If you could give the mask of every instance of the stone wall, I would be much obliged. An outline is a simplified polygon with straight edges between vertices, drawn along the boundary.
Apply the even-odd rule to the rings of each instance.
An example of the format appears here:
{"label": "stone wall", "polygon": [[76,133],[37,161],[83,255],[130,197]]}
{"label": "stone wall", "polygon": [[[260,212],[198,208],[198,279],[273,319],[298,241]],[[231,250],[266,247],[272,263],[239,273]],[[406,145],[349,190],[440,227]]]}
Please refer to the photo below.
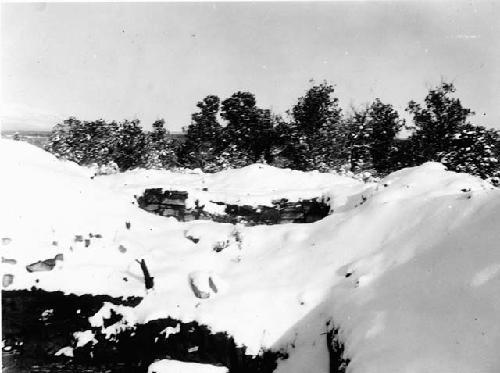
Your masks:
{"label": "stone wall", "polygon": [[220,205],[225,206],[225,214],[221,215],[210,214],[204,210],[204,207],[195,202],[195,208],[191,209],[186,208],[186,200],[188,197],[188,193],[184,191],[180,191],[164,190],[160,188],[154,188],[152,189],[146,189],[143,195],[138,198],[139,207],[147,211],[158,215],[174,217],[181,221],[187,221],[204,219],[218,222],[237,223],[244,223],[250,225],[264,224],[301,223],[310,223],[321,219],[328,215],[330,211],[330,205],[321,198],[306,199],[299,201],[291,201],[284,199],[273,201],[272,206],[263,206],[237,205],[214,201],[212,202]]}
{"label": "stone wall", "polygon": [[137,199],[139,207],[149,212],[159,215],[169,217],[171,216],[176,218],[181,221],[194,220],[186,216],[186,200],[188,197],[188,193],[183,191],[172,191],[168,190],[164,191],[160,188],[154,188],[152,189],[146,189],[143,195]]}

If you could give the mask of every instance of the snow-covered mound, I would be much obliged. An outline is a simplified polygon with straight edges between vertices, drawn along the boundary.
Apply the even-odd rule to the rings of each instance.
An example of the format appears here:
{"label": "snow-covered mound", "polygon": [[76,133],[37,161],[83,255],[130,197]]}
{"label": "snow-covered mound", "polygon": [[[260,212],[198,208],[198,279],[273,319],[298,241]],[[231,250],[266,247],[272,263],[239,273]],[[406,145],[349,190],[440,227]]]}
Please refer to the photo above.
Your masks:
{"label": "snow-covered mound", "polygon": [[360,181],[330,173],[321,173],[314,171],[306,173],[288,169],[281,169],[262,164],[255,164],[239,169],[232,169],[213,174],[207,174],[197,171],[189,171],[182,173],[160,170],[146,170],[140,169],[117,174],[99,177],[98,182],[133,200],[134,196],[141,195],[147,188],[158,188],[187,191],[189,195],[187,203],[188,207],[194,207],[196,201],[205,206],[205,210],[212,213],[223,213],[223,207],[212,202],[223,202],[228,204],[247,205],[255,206],[260,205],[271,206],[273,200],[286,198],[292,201],[320,197],[331,197],[331,191],[335,192],[332,207],[339,208],[346,203],[346,196],[351,195],[354,190],[362,190],[365,185]]}
{"label": "snow-covered mound", "polygon": [[178,372],[187,373],[226,373],[228,370],[224,367],[219,367],[206,364],[190,363],[181,362],[172,360],[160,360],[150,365],[148,369],[148,373],[180,373]]}
{"label": "snow-covered mound", "polygon": [[[142,215],[146,222],[150,215],[139,211],[127,201],[111,191],[96,187],[92,181],[90,171],[71,162],[62,162],[43,150],[23,142],[3,140],[0,143],[2,179],[1,206],[1,235],[7,245],[2,246],[2,257],[15,259],[18,264],[3,263],[4,273],[13,274],[15,279],[12,288],[28,288],[35,285],[54,289],[61,287],[61,275],[68,291],[98,293],[103,291],[110,292],[117,288],[119,279],[111,275],[118,264],[128,263],[124,256],[115,255],[120,243],[120,232],[125,229],[127,217]],[[64,270],[47,272],[40,276],[26,273],[25,266],[37,261],[52,258],[59,254],[63,254]],[[107,279],[107,284],[102,282],[103,278]]]}
{"label": "snow-covered mound", "polygon": [[[257,165],[210,175],[141,170],[91,179],[89,172],[71,163],[58,161],[50,155],[26,144],[3,140],[0,144],[2,164],[2,204],[1,217],[2,257],[16,261],[2,261],[2,273],[15,275],[7,289],[36,287],[78,293],[145,296],[136,308],[117,310],[130,325],[167,316],[208,325],[215,331],[226,331],[256,354],[261,347],[287,350],[289,358],[280,362],[277,372],[328,372],[328,354],[325,334],[328,320],[339,326],[350,362],[349,372],[499,372],[500,327],[498,323],[500,308],[500,250],[500,191],[478,178],[446,171],[443,166],[431,163],[393,173],[377,184],[365,184],[337,175],[281,170],[268,166]],[[268,203],[276,198],[330,195],[334,201],[334,214],[313,224],[246,227],[203,221],[184,223],[146,213],[131,203],[133,195],[149,187],[172,188],[212,200]],[[60,254],[64,256],[51,271],[27,272],[24,266]],[[154,289],[146,292],[138,259],[144,259],[154,279]],[[197,291],[207,295],[199,298]]]}

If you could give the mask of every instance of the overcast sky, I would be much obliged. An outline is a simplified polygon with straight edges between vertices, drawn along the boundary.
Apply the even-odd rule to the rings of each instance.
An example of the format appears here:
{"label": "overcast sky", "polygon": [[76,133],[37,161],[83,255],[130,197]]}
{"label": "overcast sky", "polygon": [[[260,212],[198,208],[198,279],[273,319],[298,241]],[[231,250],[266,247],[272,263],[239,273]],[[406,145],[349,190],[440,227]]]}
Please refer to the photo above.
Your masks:
{"label": "overcast sky", "polygon": [[175,131],[188,124],[196,103],[208,94],[215,94],[224,99],[239,90],[247,90],[255,94],[259,105],[282,114],[311,86],[310,79],[320,82],[326,80],[337,85],[336,93],[344,109],[370,101],[377,97],[395,106],[402,113],[409,99],[423,100],[428,89],[443,79],[454,82],[462,102],[476,112],[473,123],[500,128],[500,4],[493,2],[462,2],[416,3],[412,2],[375,3],[371,2],[327,3],[100,3],[2,4],[1,24],[2,32],[2,103],[4,128],[49,127],[60,118],[72,115],[82,119],[112,119],[139,118],[147,128],[156,118],[165,118],[168,128]]}

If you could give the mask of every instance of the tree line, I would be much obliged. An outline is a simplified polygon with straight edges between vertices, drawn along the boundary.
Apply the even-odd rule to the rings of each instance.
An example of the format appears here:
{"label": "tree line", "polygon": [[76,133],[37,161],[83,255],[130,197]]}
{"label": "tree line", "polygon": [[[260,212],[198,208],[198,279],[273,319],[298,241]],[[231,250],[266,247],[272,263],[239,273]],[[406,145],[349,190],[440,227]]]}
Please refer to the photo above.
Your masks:
{"label": "tree line", "polygon": [[[151,131],[144,131],[138,120],[118,122],[94,121],[81,121],[72,117],[55,126],[51,133],[46,149],[57,156],[84,165],[96,164],[100,166],[112,165],[121,171],[137,168],[169,169],[178,167],[199,168],[206,172],[214,172],[231,167],[239,167],[258,162],[264,162],[275,166],[302,170],[369,172],[381,176],[405,167],[418,165],[428,161],[440,162],[453,171],[465,172],[498,182],[500,175],[500,131],[471,124],[470,118],[474,113],[463,105],[456,96],[453,84],[443,82],[428,92],[422,103],[410,101],[406,110],[412,118],[412,123],[406,123],[392,105],[378,99],[360,108],[354,108],[348,113],[343,112],[335,95],[335,87],[324,81],[309,88],[284,117],[273,114],[270,110],[258,107],[253,93],[239,91],[222,101],[216,95],[209,95],[200,101],[188,127],[184,129],[185,141],[178,141],[170,136],[162,119],[153,123]],[[406,139],[397,138],[403,128],[410,134]]]}

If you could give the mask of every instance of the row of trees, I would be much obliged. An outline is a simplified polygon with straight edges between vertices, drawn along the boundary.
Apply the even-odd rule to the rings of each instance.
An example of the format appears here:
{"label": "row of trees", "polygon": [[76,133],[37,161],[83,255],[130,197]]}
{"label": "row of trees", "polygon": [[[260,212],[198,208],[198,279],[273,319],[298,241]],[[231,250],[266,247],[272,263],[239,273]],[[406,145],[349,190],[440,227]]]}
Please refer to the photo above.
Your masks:
{"label": "row of trees", "polygon": [[[411,100],[406,110],[413,118],[413,125],[408,125],[391,105],[377,100],[346,115],[341,109],[333,85],[324,82],[311,87],[288,112],[285,119],[257,106],[255,96],[248,92],[237,92],[223,101],[211,94],[198,103],[190,125],[186,128],[184,141],[175,141],[168,133],[162,120],[155,122],[152,131],[144,132],[138,121],[110,122],[101,121],[84,122],[71,118],[56,126],[51,135],[47,149],[58,156],[85,165],[94,163],[101,165],[113,163],[122,171],[138,167],[155,168],[189,167],[211,172],[230,167],[239,167],[258,162],[264,162],[278,166],[302,170],[330,170],[369,171],[382,175],[404,167],[417,165],[429,161],[441,162],[451,170],[466,172],[486,178],[500,177],[500,137],[498,131],[471,124],[468,120],[473,113],[462,105],[459,99],[454,97],[455,89],[452,84],[443,83],[428,92],[422,105]],[[412,134],[406,139],[398,139],[397,135],[404,127]]]}
{"label": "row of trees", "polygon": [[120,123],[101,120],[93,121],[81,121],[72,117],[53,128],[45,149],[60,158],[70,160],[82,165],[111,166],[123,171],[140,167],[147,168],[170,168],[177,166],[176,144],[165,129],[163,119],[153,123],[153,130],[145,133],[138,120],[124,121]]}

